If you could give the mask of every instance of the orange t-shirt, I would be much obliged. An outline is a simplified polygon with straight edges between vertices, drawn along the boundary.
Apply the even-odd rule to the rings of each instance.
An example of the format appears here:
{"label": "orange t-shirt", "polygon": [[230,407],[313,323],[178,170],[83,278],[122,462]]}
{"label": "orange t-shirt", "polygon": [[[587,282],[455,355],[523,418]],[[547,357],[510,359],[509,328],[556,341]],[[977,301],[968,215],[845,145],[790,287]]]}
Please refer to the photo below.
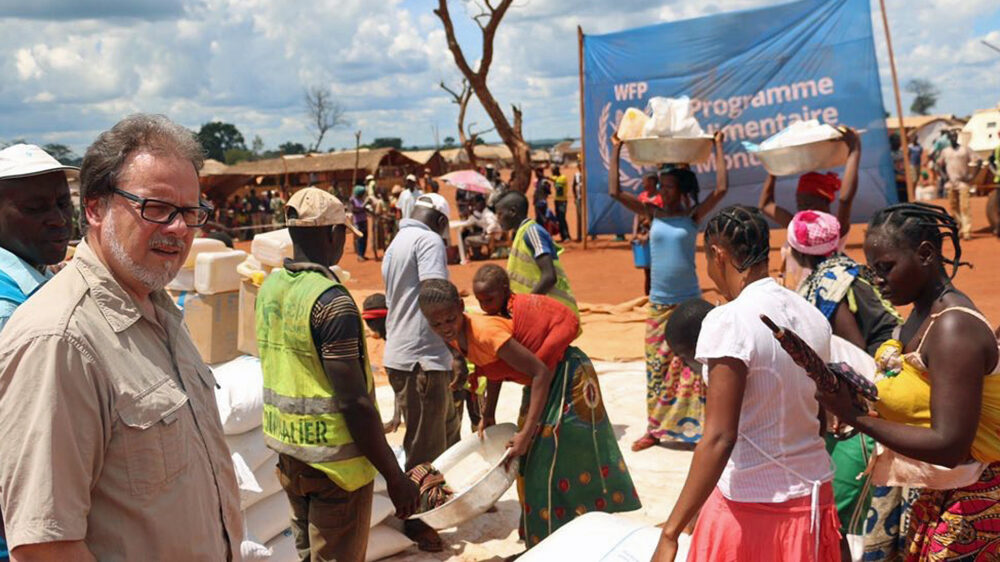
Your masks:
{"label": "orange t-shirt", "polygon": [[510,305],[513,320],[497,316],[466,315],[467,359],[477,366],[477,374],[495,381],[511,381],[526,385],[532,384],[530,376],[519,372],[497,357],[497,352],[511,337],[537,356],[549,369],[553,369],[563,357],[567,348],[578,335],[579,322],[572,310],[553,298],[542,295],[517,295],[512,297]]}

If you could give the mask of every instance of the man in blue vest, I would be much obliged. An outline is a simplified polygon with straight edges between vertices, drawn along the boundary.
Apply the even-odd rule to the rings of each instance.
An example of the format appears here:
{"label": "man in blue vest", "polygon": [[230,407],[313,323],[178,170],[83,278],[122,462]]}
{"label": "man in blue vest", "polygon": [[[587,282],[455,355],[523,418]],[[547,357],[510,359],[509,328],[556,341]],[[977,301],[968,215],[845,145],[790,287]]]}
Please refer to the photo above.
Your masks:
{"label": "man in blue vest", "polygon": [[64,260],[72,229],[72,202],[68,185],[68,176],[78,177],[78,168],[63,165],[39,147],[25,144],[17,144],[0,151],[0,331],[16,308],[53,274],[47,268]]}

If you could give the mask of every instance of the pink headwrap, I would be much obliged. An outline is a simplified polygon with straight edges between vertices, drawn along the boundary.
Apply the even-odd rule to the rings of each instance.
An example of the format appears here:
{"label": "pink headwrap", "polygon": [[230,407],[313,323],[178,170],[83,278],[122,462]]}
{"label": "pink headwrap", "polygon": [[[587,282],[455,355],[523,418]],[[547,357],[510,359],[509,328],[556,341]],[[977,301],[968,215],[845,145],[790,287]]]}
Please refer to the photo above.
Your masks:
{"label": "pink headwrap", "polygon": [[825,256],[830,255],[838,249],[840,238],[840,225],[838,219],[833,215],[819,211],[808,210],[799,212],[794,216],[788,228],[787,238],[789,246],[801,253],[806,255]]}

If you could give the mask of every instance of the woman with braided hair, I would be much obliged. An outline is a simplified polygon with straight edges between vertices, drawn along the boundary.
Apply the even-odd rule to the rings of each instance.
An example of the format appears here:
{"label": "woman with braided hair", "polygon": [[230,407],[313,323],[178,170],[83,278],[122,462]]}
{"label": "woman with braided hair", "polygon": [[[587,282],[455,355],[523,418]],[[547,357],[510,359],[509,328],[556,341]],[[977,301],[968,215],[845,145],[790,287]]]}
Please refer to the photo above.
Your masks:
{"label": "woman with braided hair", "polygon": [[710,219],[705,229],[705,244],[709,276],[728,303],[711,310],[703,320],[694,358],[706,367],[707,393],[704,435],[695,450],[686,482],[665,526],[653,562],[670,562],[675,558],[679,533],[697,516],[689,552],[689,561],[743,560],[764,561],[839,561],[839,524],[831,483],[833,472],[819,423],[819,406],[815,398],[816,385],[780,346],[759,317],[764,312],[778,324],[791,329],[828,362],[832,333],[829,323],[815,307],[768,276],[769,230],[765,217],[756,208],[732,205]]}
{"label": "woman with braided hair", "polygon": [[[1000,560],[1000,441],[1000,351],[991,325],[952,281],[961,264],[960,225],[941,207],[918,202],[889,206],[872,216],[864,245],[865,255],[883,295],[896,306],[913,305],[903,325],[876,352],[876,364],[885,378],[878,380],[879,400],[874,405],[876,414],[858,411],[846,394],[817,394],[824,406],[845,422],[876,439],[893,453],[876,459],[876,473],[883,458],[891,475],[904,454],[908,463],[923,462],[921,473],[937,475],[933,485],[927,479],[912,483],[924,487],[912,505],[905,545],[905,561]],[[955,251],[950,258],[943,252],[946,239]]]}
{"label": "woman with braided hair", "polygon": [[[612,426],[605,409],[597,375],[588,357],[572,345],[555,356],[561,357],[552,371],[540,357],[545,338],[526,335],[514,318],[465,314],[463,303],[455,286],[445,280],[427,280],[420,285],[419,305],[431,328],[479,370],[503,361],[503,372],[513,372],[509,380],[524,385],[518,432],[510,442],[511,458],[520,458],[518,489],[522,510],[520,531],[527,547],[531,548],[566,523],[589,511],[624,512],[639,509],[641,504],[616,440]],[[540,314],[552,306],[562,307],[561,316],[568,322],[575,322],[575,316],[567,307],[547,296],[531,295],[551,302],[532,311],[514,310],[514,314]],[[492,404],[483,415],[491,417],[495,408],[495,397],[488,397]],[[572,335],[565,340],[564,349],[572,339]]]}
{"label": "woman with braided hair", "polygon": [[715,190],[703,201],[699,202],[699,185],[696,175],[688,168],[666,163],[659,171],[659,205],[621,189],[619,178],[619,164],[623,142],[612,135],[613,152],[609,173],[609,195],[631,211],[650,221],[649,241],[651,254],[649,303],[645,337],[645,352],[647,379],[647,432],[631,446],[635,452],[654,446],[664,440],[690,447],[701,438],[705,396],[700,376],[689,369],[670,349],[665,337],[665,327],[671,314],[679,303],[702,296],[695,266],[695,256],[698,225],[727,194],[728,177],[723,150],[724,134],[720,131],[715,134],[716,182]]}

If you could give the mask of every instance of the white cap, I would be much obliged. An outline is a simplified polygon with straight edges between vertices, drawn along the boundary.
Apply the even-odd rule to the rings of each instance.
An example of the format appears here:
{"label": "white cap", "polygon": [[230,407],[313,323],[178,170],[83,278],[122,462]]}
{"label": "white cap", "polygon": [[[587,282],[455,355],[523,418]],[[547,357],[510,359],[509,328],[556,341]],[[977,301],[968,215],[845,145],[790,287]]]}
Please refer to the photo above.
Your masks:
{"label": "white cap", "polygon": [[429,193],[419,196],[415,203],[415,207],[424,207],[433,209],[441,213],[447,217],[450,215],[450,206],[447,200],[441,195],[437,193]]}
{"label": "white cap", "polygon": [[411,181],[416,182],[417,180],[416,176],[413,174],[408,174],[405,179],[407,181]]}
{"label": "white cap", "polygon": [[17,144],[0,150],[0,180],[29,177],[57,171],[62,171],[66,173],[67,179],[79,177],[79,168],[62,164],[38,146],[27,144]]}

